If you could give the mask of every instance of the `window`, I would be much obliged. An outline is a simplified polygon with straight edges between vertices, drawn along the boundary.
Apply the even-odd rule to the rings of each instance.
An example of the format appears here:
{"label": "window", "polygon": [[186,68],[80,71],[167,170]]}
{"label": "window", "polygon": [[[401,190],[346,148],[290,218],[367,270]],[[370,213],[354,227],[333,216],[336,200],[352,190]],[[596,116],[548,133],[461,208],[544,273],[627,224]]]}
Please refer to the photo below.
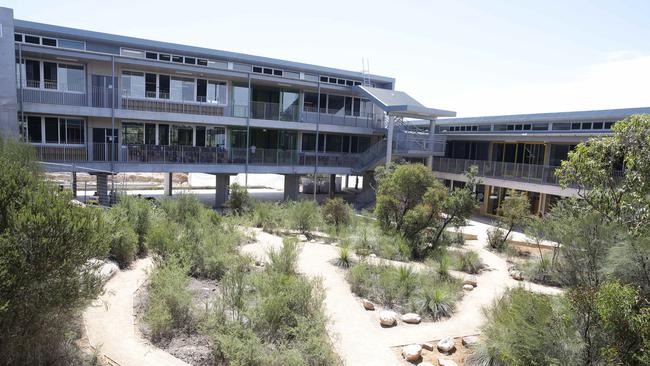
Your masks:
{"label": "window", "polygon": [[321,76],[320,78],[320,82],[328,82],[328,77],[324,76]]}
{"label": "window", "polygon": [[[221,127],[208,127],[206,133],[206,146],[215,147],[225,147],[225,129]],[[198,131],[197,133],[197,142],[198,140]]]}
{"label": "window", "polygon": [[58,89],[57,82],[57,64],[50,62],[43,62],[43,77],[44,85],[45,89]]}
{"label": "window", "polygon": [[27,141],[35,143],[42,143],[41,117],[37,116],[27,116]]}
{"label": "window", "polygon": [[192,64],[192,65],[196,64],[196,59],[192,57],[185,57],[184,60],[185,64]]}
{"label": "window", "polygon": [[169,62],[171,60],[171,56],[168,54],[159,54],[158,56],[160,61],[165,61]]}
{"label": "window", "polygon": [[615,122],[605,122],[604,127],[606,129],[611,129],[611,128]]}
{"label": "window", "polygon": [[55,39],[43,37],[42,40],[42,45],[46,46],[50,46],[55,47],[57,46],[57,40]]}
{"label": "window", "polygon": [[208,81],[207,90],[207,102],[214,103],[221,105],[227,105],[227,83],[223,82],[213,81]]}
{"label": "window", "polygon": [[140,50],[136,50],[124,48],[121,48],[120,53],[123,56],[139,58],[143,58],[146,56],[145,55],[144,51]]}
{"label": "window", "polygon": [[257,66],[253,66],[253,69],[252,69],[254,73],[262,73],[262,67]]}
{"label": "window", "polygon": [[159,75],[158,97],[162,99],[169,99],[170,97],[170,76],[168,75]]}
{"label": "window", "polygon": [[276,76],[283,76],[283,71],[281,70],[274,69],[273,71],[273,75]]}
{"label": "window", "polygon": [[360,110],[361,102],[360,98],[353,98],[353,115],[356,116],[360,116]]}
{"label": "window", "polygon": [[40,73],[40,62],[33,60],[25,60],[25,72],[26,86],[34,88],[40,88],[40,82],[41,78]]}
{"label": "window", "polygon": [[156,90],[157,88],[157,74],[147,73],[145,75],[145,96],[148,98],[156,98],[157,96]]}
{"label": "window", "polygon": [[122,130],[123,134],[122,138],[125,145],[132,144],[144,144],[144,128],[142,123],[122,123]]}
{"label": "window", "polygon": [[60,90],[78,92],[85,92],[86,82],[85,78],[85,74],[83,66],[77,65],[59,64],[58,73],[58,78],[61,85]]}
{"label": "window", "polygon": [[536,131],[547,130],[548,130],[548,124],[546,123],[535,123],[537,124],[533,124],[532,129]]}
{"label": "window", "polygon": [[123,96],[129,97],[144,98],[145,96],[145,78],[144,73],[138,72],[126,71],[122,71],[122,84]]}
{"label": "window", "polygon": [[227,69],[228,67],[228,63],[223,61],[207,61],[207,66],[211,68],[216,68]]}
{"label": "window", "polygon": [[314,151],[315,149],[315,143],[316,139],[315,134],[311,133],[303,133],[302,138],[302,150],[305,151]]}
{"label": "window", "polygon": [[193,146],[193,127],[189,126],[172,125],[171,130],[171,145],[189,146]]}
{"label": "window", "polygon": [[54,117],[45,117],[45,143],[59,143],[59,122],[58,118]]}
{"label": "window", "polygon": [[317,93],[313,93],[305,92],[304,97],[304,110],[310,112],[317,112],[318,104],[318,95]]}
{"label": "window", "polygon": [[15,33],[14,38],[15,42],[23,42],[23,35],[21,34]]}
{"label": "window", "polygon": [[269,68],[264,68],[263,71],[264,74],[268,74],[269,75],[273,74],[273,70]]}
{"label": "window", "polygon": [[579,130],[581,128],[581,124],[579,123],[571,123],[571,130]]}
{"label": "window", "polygon": [[201,146],[201,147],[205,146],[206,140],[206,127],[202,126],[197,126],[196,129],[196,146]]}
{"label": "window", "polygon": [[592,128],[592,124],[589,122],[584,122],[586,123],[582,123],[581,128],[581,129],[586,130],[588,130]]}
{"label": "window", "polygon": [[146,52],[145,57],[148,59],[157,60],[158,58],[158,54],[154,52]]}
{"label": "window", "polygon": [[342,136],[340,135],[327,134],[327,142],[326,151],[329,152],[342,152],[342,147],[343,145]]}
{"label": "window", "polygon": [[159,124],[158,127],[158,138],[159,136],[158,144],[161,145],[169,145],[169,125],[165,124]]}
{"label": "window", "polygon": [[181,56],[172,55],[172,62],[179,63],[183,63],[183,57]]}
{"label": "window", "polygon": [[206,101],[207,87],[207,81],[204,79],[197,79],[197,95],[196,100],[199,102],[204,102]]}
{"label": "window", "polygon": [[145,124],[145,144],[150,145],[155,145],[156,143],[156,128],[155,124],[150,123],[146,123],[148,124]]}
{"label": "window", "polygon": [[602,129],[603,127],[603,123],[601,122],[594,122],[593,125],[593,129]]}
{"label": "window", "polygon": [[344,98],[343,96],[335,95],[329,95],[328,98],[328,113],[332,114],[336,114],[344,108]]}
{"label": "window", "polygon": [[85,50],[86,46],[85,42],[72,40],[63,39],[59,39],[58,42],[58,47],[63,48],[73,49],[80,50]]}
{"label": "window", "polygon": [[180,101],[195,101],[194,91],[195,87],[194,79],[187,78],[171,77],[171,100]]}
{"label": "window", "polygon": [[570,130],[571,128],[571,124],[569,123],[553,123],[552,128],[554,130]]}
{"label": "window", "polygon": [[[61,134],[61,143],[72,144],[83,144],[85,140],[84,135],[84,121],[76,119],[60,119],[60,125],[64,128],[65,134]],[[65,135],[65,143],[63,140]]]}
{"label": "window", "polygon": [[206,66],[208,65],[208,61],[204,59],[197,59],[197,65],[202,66]]}
{"label": "window", "polygon": [[35,36],[27,35],[24,36],[25,43],[36,44],[40,44],[40,38]]}

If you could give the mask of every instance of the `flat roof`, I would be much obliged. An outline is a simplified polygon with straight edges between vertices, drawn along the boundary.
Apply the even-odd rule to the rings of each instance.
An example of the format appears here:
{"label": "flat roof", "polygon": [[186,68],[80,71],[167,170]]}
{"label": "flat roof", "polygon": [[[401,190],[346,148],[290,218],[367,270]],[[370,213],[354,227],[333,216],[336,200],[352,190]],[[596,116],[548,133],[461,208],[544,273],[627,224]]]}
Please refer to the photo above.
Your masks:
{"label": "flat roof", "polygon": [[405,92],[364,86],[356,86],[355,89],[380,107],[384,111],[393,115],[411,118],[428,118],[432,119],[443,116],[446,117],[453,117],[457,112],[426,107]]}
{"label": "flat roof", "polygon": [[[156,50],[163,50],[173,53],[187,53],[205,56],[207,58],[214,58],[226,61],[240,62],[265,65],[312,73],[361,79],[363,76],[362,72],[346,70],[279,59],[194,46],[138,38],[80,29],[16,19],[14,19],[14,26],[17,31],[29,33],[31,31],[39,33],[41,32],[58,37],[82,40],[90,40],[120,46]],[[371,74],[367,76],[374,82],[395,84],[395,78]]]}
{"label": "flat roof", "polygon": [[[634,114],[650,114],[650,107],[640,107],[636,108],[609,109],[601,110],[577,111],[542,113],[506,115],[471,117],[449,118],[438,119],[436,124],[482,124],[505,123],[520,123],[527,122],[531,123],[538,122],[561,122],[599,120],[620,120]],[[428,126],[430,122],[423,120],[411,121],[409,123],[418,126]]]}

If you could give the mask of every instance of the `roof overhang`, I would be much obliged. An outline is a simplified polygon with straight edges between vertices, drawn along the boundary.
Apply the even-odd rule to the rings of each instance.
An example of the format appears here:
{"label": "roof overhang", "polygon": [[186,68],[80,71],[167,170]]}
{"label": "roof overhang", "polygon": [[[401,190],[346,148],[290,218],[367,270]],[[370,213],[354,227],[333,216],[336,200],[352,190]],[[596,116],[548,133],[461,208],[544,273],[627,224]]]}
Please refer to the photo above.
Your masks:
{"label": "roof overhang", "polygon": [[426,107],[404,92],[387,89],[383,89],[360,85],[355,87],[356,91],[373,102],[383,110],[390,115],[411,118],[435,119],[439,117],[455,117],[457,112]]}

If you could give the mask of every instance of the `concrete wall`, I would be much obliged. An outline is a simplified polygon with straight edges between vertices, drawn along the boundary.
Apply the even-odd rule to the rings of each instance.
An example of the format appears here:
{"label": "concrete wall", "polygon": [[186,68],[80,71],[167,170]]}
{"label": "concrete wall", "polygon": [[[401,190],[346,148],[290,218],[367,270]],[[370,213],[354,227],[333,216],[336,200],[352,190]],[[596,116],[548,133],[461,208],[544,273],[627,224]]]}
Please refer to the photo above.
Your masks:
{"label": "concrete wall", "polygon": [[14,25],[13,10],[11,9],[0,7],[0,109],[0,133],[4,136],[18,136],[18,121],[17,117],[18,109],[16,87],[16,70],[14,35]]}

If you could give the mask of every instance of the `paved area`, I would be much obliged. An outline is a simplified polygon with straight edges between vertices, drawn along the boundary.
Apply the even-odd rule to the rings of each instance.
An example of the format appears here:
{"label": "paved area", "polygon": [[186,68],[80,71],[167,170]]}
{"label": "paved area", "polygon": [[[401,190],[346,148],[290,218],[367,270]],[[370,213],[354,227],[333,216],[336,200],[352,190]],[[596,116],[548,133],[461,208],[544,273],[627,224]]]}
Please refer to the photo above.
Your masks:
{"label": "paved area", "polygon": [[134,261],[131,269],[118,272],[105,284],[105,294],[101,296],[89,307],[84,311],[83,318],[90,344],[115,364],[122,366],[158,365],[163,366],[187,366],[188,364],[174,357],[168,353],[148,343],[138,332],[134,322],[133,305],[133,294],[146,279],[153,262],[149,258]]}

